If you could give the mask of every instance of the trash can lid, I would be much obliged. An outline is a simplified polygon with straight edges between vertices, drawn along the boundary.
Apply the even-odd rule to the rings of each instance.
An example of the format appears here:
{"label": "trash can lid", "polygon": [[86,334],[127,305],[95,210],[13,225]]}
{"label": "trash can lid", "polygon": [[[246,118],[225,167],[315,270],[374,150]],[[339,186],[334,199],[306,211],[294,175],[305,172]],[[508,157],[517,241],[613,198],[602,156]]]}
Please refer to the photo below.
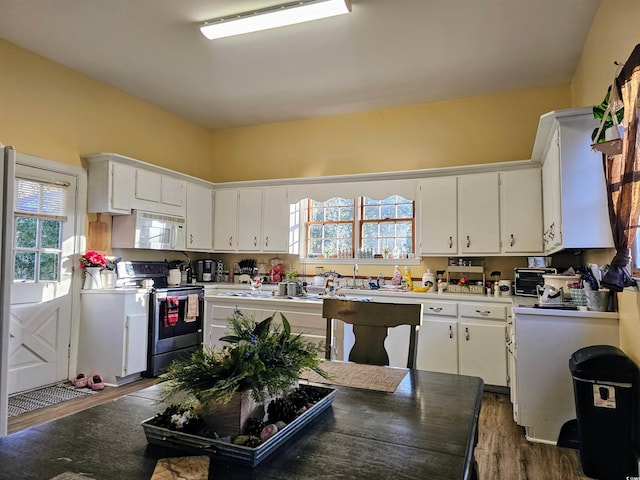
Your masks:
{"label": "trash can lid", "polygon": [[621,350],[615,346],[607,345],[595,345],[580,349],[573,353],[569,361],[569,368],[572,375],[583,379],[616,382],[631,382],[638,374],[638,368],[630,358]]}

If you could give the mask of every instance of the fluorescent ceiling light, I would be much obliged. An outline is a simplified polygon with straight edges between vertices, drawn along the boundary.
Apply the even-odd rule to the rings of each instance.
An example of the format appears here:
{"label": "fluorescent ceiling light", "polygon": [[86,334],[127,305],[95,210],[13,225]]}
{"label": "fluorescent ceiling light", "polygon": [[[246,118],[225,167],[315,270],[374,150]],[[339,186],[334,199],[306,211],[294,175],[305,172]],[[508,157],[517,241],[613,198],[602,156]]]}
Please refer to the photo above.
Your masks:
{"label": "fluorescent ceiling light", "polygon": [[201,32],[209,39],[215,39],[279,27],[349,13],[351,9],[351,0],[301,0],[296,2],[292,2],[262,9],[209,20],[200,25]]}

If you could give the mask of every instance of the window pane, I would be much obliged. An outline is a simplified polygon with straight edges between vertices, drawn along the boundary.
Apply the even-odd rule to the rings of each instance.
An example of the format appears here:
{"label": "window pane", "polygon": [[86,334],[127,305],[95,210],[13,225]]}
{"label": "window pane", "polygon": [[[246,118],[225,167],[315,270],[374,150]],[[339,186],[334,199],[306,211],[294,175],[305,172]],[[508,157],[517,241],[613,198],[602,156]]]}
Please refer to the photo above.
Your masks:
{"label": "window pane", "polygon": [[40,256],[40,264],[39,279],[42,281],[58,281],[58,275],[59,255],[51,253],[42,253]]}
{"label": "window pane", "polygon": [[309,237],[313,239],[322,238],[323,234],[322,236],[323,225],[318,224],[314,224],[309,226]]}
{"label": "window pane", "polygon": [[370,220],[379,219],[380,217],[379,210],[378,206],[365,206],[363,210],[363,218],[366,220]]}
{"label": "window pane", "polygon": [[365,223],[363,226],[363,237],[368,238],[373,237],[377,237],[378,235],[378,224],[376,223]]}
{"label": "window pane", "polygon": [[324,226],[324,237],[327,238],[335,238],[337,235],[337,225],[333,224],[328,224]]}
{"label": "window pane", "polygon": [[36,218],[18,217],[16,219],[16,235],[15,246],[18,248],[37,248],[37,225],[38,221]]}
{"label": "window pane", "polygon": [[331,207],[326,209],[325,210],[325,221],[335,221],[339,220],[339,209],[336,207]]}
{"label": "window pane", "polygon": [[36,252],[16,252],[14,259],[14,280],[33,281],[35,280],[35,264]]}
{"label": "window pane", "polygon": [[314,239],[309,242],[309,253],[318,254],[324,253],[323,252],[322,245],[322,241],[318,239]]}
{"label": "window pane", "polygon": [[383,219],[391,219],[396,218],[396,209],[395,205],[386,205],[381,207],[381,211],[380,218]]}
{"label": "window pane", "polygon": [[42,224],[41,245],[42,248],[51,248],[58,249],[61,247],[60,243],[61,227],[62,223],[60,221],[52,220],[42,220]]}
{"label": "window pane", "polygon": [[354,219],[354,210],[353,206],[352,206],[345,208],[341,208],[340,213],[340,220],[343,221],[353,221]]}
{"label": "window pane", "polygon": [[349,243],[351,243],[351,239],[353,235],[353,225],[351,224],[341,224],[337,225],[337,237],[345,239],[345,238],[349,239]]}
{"label": "window pane", "polygon": [[390,222],[380,223],[380,236],[383,237],[394,237],[395,235],[395,224]]}
{"label": "window pane", "polygon": [[413,205],[411,204],[399,204],[397,210],[397,217],[395,218],[412,218],[413,216]]}

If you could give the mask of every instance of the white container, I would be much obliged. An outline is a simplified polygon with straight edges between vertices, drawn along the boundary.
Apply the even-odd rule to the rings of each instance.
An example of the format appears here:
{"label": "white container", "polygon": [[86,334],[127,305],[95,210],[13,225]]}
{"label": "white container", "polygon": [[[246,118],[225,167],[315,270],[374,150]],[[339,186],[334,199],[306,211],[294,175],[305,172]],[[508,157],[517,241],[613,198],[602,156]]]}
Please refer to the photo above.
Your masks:
{"label": "white container", "polygon": [[512,281],[510,280],[499,280],[498,283],[498,287],[501,296],[511,296],[512,294]]}
{"label": "white container", "polygon": [[170,269],[168,272],[167,283],[170,285],[180,285],[181,279],[181,273],[179,269]]}
{"label": "white container", "polygon": [[427,269],[427,271],[422,277],[422,286],[427,287],[428,287],[427,291],[433,291],[436,285],[436,281],[435,274],[431,273],[430,269]]}

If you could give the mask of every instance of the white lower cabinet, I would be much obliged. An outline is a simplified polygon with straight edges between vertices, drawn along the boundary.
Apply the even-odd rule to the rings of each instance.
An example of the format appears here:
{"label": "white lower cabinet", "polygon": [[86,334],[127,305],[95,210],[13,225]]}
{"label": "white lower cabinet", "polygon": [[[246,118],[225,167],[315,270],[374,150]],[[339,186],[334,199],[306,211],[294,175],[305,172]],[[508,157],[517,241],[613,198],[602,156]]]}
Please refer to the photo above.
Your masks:
{"label": "white lower cabinet", "polygon": [[81,315],[77,367],[77,371],[89,375],[100,374],[108,385],[121,385],[139,378],[141,373],[147,369],[148,319],[148,293],[136,290],[115,292],[103,290],[83,290],[81,298]]}
{"label": "white lower cabinet", "polygon": [[486,385],[507,387],[507,359],[505,338],[507,305],[438,302],[440,303],[424,303],[423,323],[420,328],[417,344],[417,369],[482,377]]}

